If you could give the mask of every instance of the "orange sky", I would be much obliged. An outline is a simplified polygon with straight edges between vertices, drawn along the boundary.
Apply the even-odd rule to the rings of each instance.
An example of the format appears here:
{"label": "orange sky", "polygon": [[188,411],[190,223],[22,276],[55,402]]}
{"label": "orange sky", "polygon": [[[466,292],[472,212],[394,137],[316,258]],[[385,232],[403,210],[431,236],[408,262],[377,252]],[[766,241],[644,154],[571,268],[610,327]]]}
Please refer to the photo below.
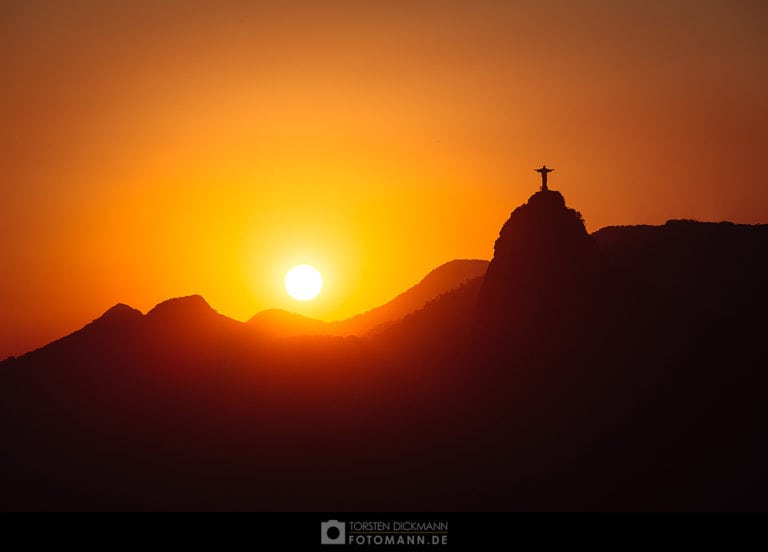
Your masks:
{"label": "orange sky", "polygon": [[[58,1],[3,2],[0,6],[0,165],[4,173],[0,182],[0,358],[27,350],[78,328],[118,301],[144,310],[169,297],[200,293],[219,311],[241,320],[273,305],[326,319],[345,317],[388,300],[440,264],[454,258],[490,258],[500,225],[539,185],[533,169],[544,162],[557,169],[549,183],[585,216],[590,231],[611,224],[662,223],[669,218],[767,222],[766,153],[768,149],[768,4],[760,0],[455,2],[451,1],[217,2],[62,2]],[[298,304],[282,291],[284,271],[298,263],[315,264],[325,275],[325,290],[317,300]]]}

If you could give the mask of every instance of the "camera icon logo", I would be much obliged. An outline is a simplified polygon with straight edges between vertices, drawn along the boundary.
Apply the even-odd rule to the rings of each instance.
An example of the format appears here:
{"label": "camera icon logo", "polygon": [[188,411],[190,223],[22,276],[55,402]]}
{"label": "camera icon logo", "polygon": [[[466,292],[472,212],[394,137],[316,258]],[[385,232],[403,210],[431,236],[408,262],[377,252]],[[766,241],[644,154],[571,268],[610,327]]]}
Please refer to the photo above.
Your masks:
{"label": "camera icon logo", "polygon": [[321,522],[321,544],[325,545],[338,544],[345,544],[345,523],[337,520],[330,520],[326,522]]}

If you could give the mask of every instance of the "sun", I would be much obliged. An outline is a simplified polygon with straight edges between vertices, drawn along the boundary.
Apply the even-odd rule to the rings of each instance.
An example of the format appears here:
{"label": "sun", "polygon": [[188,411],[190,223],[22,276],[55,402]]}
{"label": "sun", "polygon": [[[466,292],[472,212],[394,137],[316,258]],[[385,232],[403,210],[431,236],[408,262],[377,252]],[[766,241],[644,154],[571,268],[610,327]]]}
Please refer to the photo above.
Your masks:
{"label": "sun", "polygon": [[296,300],[305,301],[313,299],[320,293],[323,285],[323,279],[321,274],[317,269],[310,265],[299,265],[290,269],[285,277],[285,288],[288,294]]}

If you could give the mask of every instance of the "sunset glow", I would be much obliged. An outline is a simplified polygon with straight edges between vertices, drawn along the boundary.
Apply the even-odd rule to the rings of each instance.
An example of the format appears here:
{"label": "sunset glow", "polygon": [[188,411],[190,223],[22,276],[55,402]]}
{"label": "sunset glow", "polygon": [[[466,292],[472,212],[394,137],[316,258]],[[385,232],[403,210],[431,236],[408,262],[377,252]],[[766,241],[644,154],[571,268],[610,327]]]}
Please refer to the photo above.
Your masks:
{"label": "sunset glow", "polygon": [[[267,308],[299,309],[300,314],[326,320],[343,319],[387,302],[441,263],[457,258],[491,258],[493,242],[511,210],[539,187],[535,168],[545,162],[557,168],[550,181],[582,209],[590,231],[612,224],[659,224],[676,217],[760,223],[768,206],[768,187],[756,175],[763,170],[768,123],[765,19],[767,6],[761,3],[671,2],[443,2],[63,2],[6,2],[0,10],[0,64],[5,81],[0,104],[0,156],[3,168],[0,227],[3,266],[0,299],[0,357],[20,353],[76,329],[119,300],[145,311],[168,297],[200,293],[222,313],[242,321]],[[282,289],[286,269],[304,262],[318,266],[327,287],[315,300],[299,304]]]}
{"label": "sunset glow", "polygon": [[[768,0],[130,0],[10,0],[0,3],[0,411],[0,512],[250,512],[246,523],[266,513],[264,528],[248,526],[246,539],[276,538],[276,548],[334,545],[488,549],[509,540],[516,516],[534,512],[574,512],[581,532],[588,512],[768,512],[765,314],[768,310]],[[232,535],[211,529],[217,542]]]}

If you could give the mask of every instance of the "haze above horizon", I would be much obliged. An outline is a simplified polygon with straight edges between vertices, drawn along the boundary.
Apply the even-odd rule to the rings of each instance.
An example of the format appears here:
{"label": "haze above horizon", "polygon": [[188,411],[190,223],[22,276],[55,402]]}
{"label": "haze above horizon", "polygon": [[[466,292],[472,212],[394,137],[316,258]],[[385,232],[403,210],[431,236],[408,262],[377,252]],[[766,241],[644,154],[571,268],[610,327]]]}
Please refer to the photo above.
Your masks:
{"label": "haze above horizon", "polygon": [[[242,320],[267,307],[284,308],[324,320],[344,318],[388,301],[444,262],[457,258],[490,258],[500,224],[540,185],[534,169],[544,163],[557,169],[548,182],[582,212],[590,231],[616,224],[660,224],[671,218],[766,223],[768,188],[760,175],[768,133],[768,39],[763,31],[768,5],[756,2],[556,2],[331,2],[134,2],[128,5],[75,2],[4,3],[0,10],[0,62],[6,84],[0,94],[2,179],[0,241],[4,257],[0,297],[0,358],[25,351],[79,326],[121,301],[145,311],[168,297],[199,293],[224,314]],[[315,265],[325,278],[322,295],[298,309],[282,289],[286,269],[298,264]]]}

